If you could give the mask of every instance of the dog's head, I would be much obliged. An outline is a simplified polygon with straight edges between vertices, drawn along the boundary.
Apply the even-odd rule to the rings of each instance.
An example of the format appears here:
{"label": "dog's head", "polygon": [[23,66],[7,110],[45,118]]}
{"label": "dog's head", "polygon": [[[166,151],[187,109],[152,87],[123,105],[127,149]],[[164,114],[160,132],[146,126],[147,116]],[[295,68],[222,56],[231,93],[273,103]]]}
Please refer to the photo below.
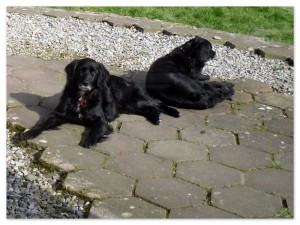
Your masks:
{"label": "dog's head", "polygon": [[196,37],[191,40],[190,39],[190,44],[191,48],[195,55],[194,56],[199,62],[204,63],[214,58],[216,54],[211,43],[207,40],[198,36],[194,36]]}
{"label": "dog's head", "polygon": [[86,93],[90,91],[95,88],[98,88],[102,86],[103,82],[105,82],[109,75],[109,73],[103,65],[90,58],[83,58],[85,59],[75,60],[73,61],[65,67],[65,71],[67,75],[67,83],[78,89],[81,93]]}

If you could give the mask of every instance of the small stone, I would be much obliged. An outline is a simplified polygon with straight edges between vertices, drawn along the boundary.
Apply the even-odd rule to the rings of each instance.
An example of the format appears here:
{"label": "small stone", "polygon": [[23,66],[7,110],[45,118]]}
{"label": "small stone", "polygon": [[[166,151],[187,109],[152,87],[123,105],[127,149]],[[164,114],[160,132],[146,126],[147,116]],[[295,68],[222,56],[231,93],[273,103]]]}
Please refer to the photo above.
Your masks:
{"label": "small stone", "polygon": [[224,45],[225,46],[230,48],[233,49],[236,47],[234,44],[228,41],[226,41]]}
{"label": "small stone", "polygon": [[263,58],[265,58],[265,52],[258,48],[256,49],[254,49],[254,54],[255,54],[262,57]]}
{"label": "small stone", "polygon": [[213,36],[213,39],[217,40],[221,40],[222,38],[219,36]]}

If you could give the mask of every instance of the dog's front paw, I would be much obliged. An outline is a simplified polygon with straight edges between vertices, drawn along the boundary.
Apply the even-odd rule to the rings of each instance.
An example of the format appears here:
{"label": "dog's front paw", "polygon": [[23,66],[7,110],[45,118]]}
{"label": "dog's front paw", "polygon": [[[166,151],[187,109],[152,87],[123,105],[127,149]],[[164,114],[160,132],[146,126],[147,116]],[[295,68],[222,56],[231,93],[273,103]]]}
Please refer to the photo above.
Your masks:
{"label": "dog's front paw", "polygon": [[97,143],[96,141],[96,143],[88,141],[86,141],[82,143],[81,146],[85,148],[89,148],[96,145]]}

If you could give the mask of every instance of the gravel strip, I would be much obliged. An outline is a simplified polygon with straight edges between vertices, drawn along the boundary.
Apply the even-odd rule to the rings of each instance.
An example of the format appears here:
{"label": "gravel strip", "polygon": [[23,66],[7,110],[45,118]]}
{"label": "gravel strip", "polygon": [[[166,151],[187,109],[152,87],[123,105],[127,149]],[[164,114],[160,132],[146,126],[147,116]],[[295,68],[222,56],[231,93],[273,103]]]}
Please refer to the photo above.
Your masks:
{"label": "gravel strip", "polygon": [[[56,18],[39,15],[26,15],[15,13],[7,13],[7,55],[26,55],[38,57],[45,59],[56,59],[71,55],[72,57],[87,56],[92,58],[106,65],[117,66],[129,71],[147,71],[152,62],[159,57],[166,54],[176,47],[184,43],[192,37],[169,36],[156,33],[142,33],[134,29],[113,27],[105,23],[82,20],[70,17],[68,18]],[[271,84],[273,88],[279,92],[292,95],[293,94],[294,68],[290,66],[285,62],[280,60],[262,58],[249,51],[243,51],[229,48],[224,46],[216,45],[215,47],[217,55],[215,59],[209,62],[205,68],[204,73],[214,78],[229,79],[247,78],[262,81]]]}
{"label": "gravel strip", "polygon": [[54,172],[50,173],[43,168],[40,169],[33,167],[33,153],[30,153],[24,149],[11,144],[10,137],[13,135],[7,130],[6,156],[7,174],[7,218],[84,218],[84,211],[90,206],[90,202],[78,198],[74,195],[66,194],[59,190],[55,191],[53,187],[55,183],[59,178],[58,174]]}

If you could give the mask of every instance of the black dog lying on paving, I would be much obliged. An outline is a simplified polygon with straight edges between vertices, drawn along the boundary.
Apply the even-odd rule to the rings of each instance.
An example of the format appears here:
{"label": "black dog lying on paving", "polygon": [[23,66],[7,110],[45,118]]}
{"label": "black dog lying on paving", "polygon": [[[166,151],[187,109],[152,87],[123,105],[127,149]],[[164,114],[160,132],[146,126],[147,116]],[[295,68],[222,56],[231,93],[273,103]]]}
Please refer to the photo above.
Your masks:
{"label": "black dog lying on paving", "polygon": [[203,68],[206,62],[214,58],[216,53],[212,48],[211,43],[207,40],[197,36],[181,46],[176,48],[170,53],[158,59],[151,65],[146,78],[146,87],[149,94],[169,105],[185,108],[202,109],[210,108],[214,106],[219,102],[226,99],[230,99],[234,93],[233,84],[226,82],[206,82],[211,77],[201,74]]}
{"label": "black dog lying on paving", "polygon": [[67,74],[67,81],[58,105],[53,112],[49,114],[46,118],[29,130],[14,138],[17,141],[32,139],[39,135],[43,130],[50,129],[67,122],[83,125],[89,129],[85,139],[81,143],[82,146],[88,148],[105,139],[105,135],[111,133],[112,129],[108,123],[118,117],[120,113],[135,114],[143,116],[149,121],[157,126],[160,122],[160,112],[167,114],[174,117],[179,117],[180,113],[177,110],[166,105],[159,100],[153,99],[148,95],[137,85],[122,78],[116,76],[110,75],[104,66],[92,59],[87,58],[79,60],[75,60],[65,67],[65,71]]}

